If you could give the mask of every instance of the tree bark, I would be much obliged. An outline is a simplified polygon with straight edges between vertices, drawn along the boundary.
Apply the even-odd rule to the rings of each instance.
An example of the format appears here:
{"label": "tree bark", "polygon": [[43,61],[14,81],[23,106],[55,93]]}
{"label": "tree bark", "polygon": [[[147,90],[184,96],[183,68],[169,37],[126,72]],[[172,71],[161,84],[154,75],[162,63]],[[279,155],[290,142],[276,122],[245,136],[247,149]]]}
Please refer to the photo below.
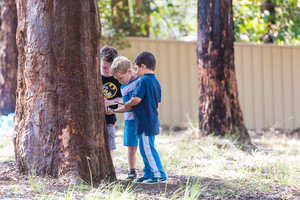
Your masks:
{"label": "tree bark", "polygon": [[15,0],[3,0],[2,4],[1,15],[1,26],[0,49],[0,114],[6,115],[12,112],[15,112],[16,99],[17,77],[17,53],[16,38],[17,18],[17,14]]}
{"label": "tree bark", "polygon": [[212,134],[224,136],[226,134],[234,135],[241,141],[250,141],[249,135],[244,123],[242,111],[239,103],[237,83],[235,74],[234,55],[234,31],[232,13],[232,0],[198,0],[198,34],[197,49],[199,81],[199,130],[205,134]]}
{"label": "tree bark", "polygon": [[261,40],[265,43],[274,43],[272,28],[272,24],[273,25],[276,23],[275,18],[276,18],[276,14],[275,10],[276,4],[274,0],[263,0],[262,3],[262,7],[261,9],[263,13],[266,9],[269,13],[268,19],[267,34],[263,36]]}
{"label": "tree bark", "polygon": [[17,0],[18,17],[17,42],[19,53],[19,71],[17,94],[17,101],[15,117],[14,139],[17,168],[22,172],[26,172],[34,166],[36,172],[41,175],[45,174],[57,177],[66,177],[73,181],[77,182],[80,178],[86,181],[98,182],[102,179],[116,180],[115,173],[110,153],[104,115],[104,103],[101,88],[101,77],[99,69],[100,58],[99,53],[100,45],[100,20],[96,0],[80,0],[76,1],[64,0],[47,0],[43,1],[23,0]]}

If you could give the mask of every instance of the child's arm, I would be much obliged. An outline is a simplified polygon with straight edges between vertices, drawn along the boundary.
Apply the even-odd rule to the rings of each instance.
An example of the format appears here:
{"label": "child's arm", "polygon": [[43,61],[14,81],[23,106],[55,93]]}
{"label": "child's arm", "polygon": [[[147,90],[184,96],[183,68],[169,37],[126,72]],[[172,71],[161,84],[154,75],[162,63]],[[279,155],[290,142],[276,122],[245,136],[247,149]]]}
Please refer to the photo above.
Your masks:
{"label": "child's arm", "polygon": [[122,98],[121,97],[117,97],[117,98],[110,100],[104,99],[105,103],[105,105],[106,107],[112,105],[116,105],[117,103],[115,102],[122,102]]}
{"label": "child's arm", "polygon": [[120,113],[123,113],[127,111],[124,107],[120,107],[122,108],[114,109],[109,108],[106,110],[106,114],[108,115]]}
{"label": "child's arm", "polygon": [[124,104],[124,108],[128,111],[131,110],[132,107],[139,104],[140,103],[142,99],[138,97],[132,97],[129,101]]}

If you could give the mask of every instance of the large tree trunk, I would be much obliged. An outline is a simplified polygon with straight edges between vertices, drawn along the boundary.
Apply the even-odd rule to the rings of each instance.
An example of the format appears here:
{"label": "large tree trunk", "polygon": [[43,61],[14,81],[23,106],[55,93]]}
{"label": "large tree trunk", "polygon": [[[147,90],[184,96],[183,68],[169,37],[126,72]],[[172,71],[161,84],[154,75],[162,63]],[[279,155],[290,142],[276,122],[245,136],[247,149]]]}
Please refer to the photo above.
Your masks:
{"label": "large tree trunk", "polygon": [[17,18],[17,14],[15,0],[3,0],[2,5],[1,14],[1,18],[2,24],[1,22],[0,53],[0,115],[2,114],[6,115],[10,113],[15,111],[16,99],[17,77],[17,55],[16,38]]}
{"label": "large tree trunk", "polygon": [[31,0],[17,0],[18,15],[17,44],[19,52],[19,72],[15,121],[14,139],[17,168],[22,172],[27,172],[33,165],[38,174],[47,174],[56,177],[68,177],[71,181],[81,179],[88,181],[92,178],[96,183],[101,179],[108,179],[112,180],[116,178],[108,144],[108,136],[105,124],[103,97],[101,91],[101,77],[99,72],[100,24],[98,9],[96,0],[80,0],[76,1],[56,0],[35,1]]}
{"label": "large tree trunk", "polygon": [[244,123],[243,116],[239,103],[237,83],[235,74],[234,55],[234,31],[232,13],[232,0],[198,0],[198,36],[197,51],[199,75],[199,127],[202,132],[206,134],[224,135],[228,133],[229,134],[236,135],[240,141],[251,141]]}

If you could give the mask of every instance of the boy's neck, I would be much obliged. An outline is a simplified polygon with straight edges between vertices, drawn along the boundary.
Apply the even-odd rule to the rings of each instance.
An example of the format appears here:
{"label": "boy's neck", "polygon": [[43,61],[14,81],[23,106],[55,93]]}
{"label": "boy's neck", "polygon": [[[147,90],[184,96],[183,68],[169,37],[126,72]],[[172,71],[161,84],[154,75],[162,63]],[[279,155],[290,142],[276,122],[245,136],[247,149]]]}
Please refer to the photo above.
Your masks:
{"label": "boy's neck", "polygon": [[137,78],[137,74],[134,72],[133,71],[130,81],[131,81]]}
{"label": "boy's neck", "polygon": [[144,76],[146,74],[154,74],[154,71],[150,69],[148,69],[146,68],[144,72]]}

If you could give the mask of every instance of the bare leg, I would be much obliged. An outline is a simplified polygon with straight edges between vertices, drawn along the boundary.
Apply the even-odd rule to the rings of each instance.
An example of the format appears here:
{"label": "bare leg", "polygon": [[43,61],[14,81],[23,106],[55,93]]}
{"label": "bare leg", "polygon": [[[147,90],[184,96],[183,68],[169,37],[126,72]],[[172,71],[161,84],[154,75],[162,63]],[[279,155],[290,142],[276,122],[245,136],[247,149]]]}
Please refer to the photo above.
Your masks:
{"label": "bare leg", "polygon": [[136,167],[136,155],[137,147],[135,146],[128,146],[128,157],[129,169],[135,169]]}
{"label": "bare leg", "polygon": [[110,150],[111,158],[113,159],[114,154],[114,150]]}

